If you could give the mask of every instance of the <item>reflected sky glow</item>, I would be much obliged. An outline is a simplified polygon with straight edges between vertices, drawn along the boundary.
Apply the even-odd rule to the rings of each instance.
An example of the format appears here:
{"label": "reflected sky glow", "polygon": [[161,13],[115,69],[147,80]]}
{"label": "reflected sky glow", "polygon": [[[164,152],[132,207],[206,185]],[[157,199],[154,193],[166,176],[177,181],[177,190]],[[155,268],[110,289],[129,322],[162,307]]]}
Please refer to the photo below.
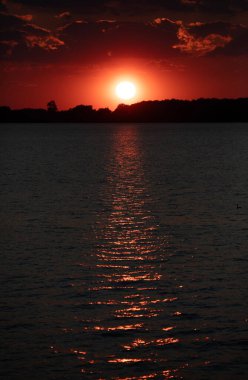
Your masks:
{"label": "reflected sky glow", "polygon": [[3,278],[2,282],[1,303],[3,346],[2,370],[4,379],[20,378],[90,380],[110,380],[134,378],[174,379],[245,379],[247,374],[247,260],[246,236],[248,222],[247,173],[248,151],[248,129],[243,125],[225,123],[221,125],[181,124],[114,124],[61,125],[57,128],[50,125],[5,125],[1,126],[3,142],[7,149],[2,156],[3,169],[1,175],[3,200],[1,214],[3,231],[1,263]]}
{"label": "reflected sky glow", "polygon": [[[128,376],[110,377],[114,379],[146,379],[159,377],[166,379],[173,378],[167,369],[163,372],[161,367],[167,360],[163,357],[159,357],[154,349],[166,347],[179,343],[179,339],[173,336],[168,335],[175,327],[156,326],[157,318],[161,316],[167,304],[173,304],[178,297],[165,297],[161,292],[161,283],[163,276],[160,265],[164,262],[167,245],[166,239],[162,240],[158,232],[158,224],[151,210],[152,199],[149,193],[149,183],[144,173],[143,156],[137,129],[129,125],[115,131],[107,169],[107,182],[103,197],[105,209],[109,211],[100,215],[95,228],[97,245],[96,250],[93,254],[95,263],[92,282],[88,288],[90,299],[87,304],[91,308],[84,310],[89,317],[88,322],[82,322],[82,331],[87,334],[92,334],[92,338],[95,343],[87,351],[87,355],[79,355],[80,362],[85,364],[81,372],[91,378],[104,378],[104,370],[110,370],[109,365],[122,365],[122,370]],[[160,368],[158,372],[144,374],[141,365],[139,377],[133,376],[130,365],[138,366],[142,363],[159,363]],[[125,357],[127,350],[131,355],[134,350],[135,356]],[[151,339],[153,329],[156,336]],[[95,323],[95,315],[100,322]],[[148,332],[150,337],[145,337]]]}

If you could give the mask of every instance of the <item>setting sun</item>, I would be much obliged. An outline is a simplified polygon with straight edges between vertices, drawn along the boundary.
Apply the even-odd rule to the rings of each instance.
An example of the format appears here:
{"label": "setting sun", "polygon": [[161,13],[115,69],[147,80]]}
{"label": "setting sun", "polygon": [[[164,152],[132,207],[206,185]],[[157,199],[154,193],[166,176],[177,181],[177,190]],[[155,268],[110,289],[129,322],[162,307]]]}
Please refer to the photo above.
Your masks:
{"label": "setting sun", "polygon": [[124,82],[120,82],[116,87],[116,93],[119,98],[126,100],[128,100],[134,97],[136,93],[136,89],[135,85],[131,82],[127,81],[122,81]]}

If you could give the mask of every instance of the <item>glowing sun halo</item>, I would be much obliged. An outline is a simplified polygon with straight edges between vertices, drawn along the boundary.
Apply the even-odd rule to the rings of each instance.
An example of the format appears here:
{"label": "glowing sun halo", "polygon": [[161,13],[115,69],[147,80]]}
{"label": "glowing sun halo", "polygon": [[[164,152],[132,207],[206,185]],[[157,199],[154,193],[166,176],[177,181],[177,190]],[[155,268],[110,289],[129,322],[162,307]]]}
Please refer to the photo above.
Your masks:
{"label": "glowing sun halo", "polygon": [[116,95],[120,98],[126,100],[128,100],[134,97],[136,93],[136,89],[135,85],[131,82],[127,81],[125,81],[118,83],[118,85],[116,87]]}

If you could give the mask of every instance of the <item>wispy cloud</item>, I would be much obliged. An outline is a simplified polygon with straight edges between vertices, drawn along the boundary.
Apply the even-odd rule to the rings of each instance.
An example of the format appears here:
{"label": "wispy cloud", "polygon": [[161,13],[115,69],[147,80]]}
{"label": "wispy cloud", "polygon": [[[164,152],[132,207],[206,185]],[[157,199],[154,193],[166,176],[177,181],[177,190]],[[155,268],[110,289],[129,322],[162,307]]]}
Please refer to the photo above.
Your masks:
{"label": "wispy cloud", "polygon": [[43,49],[49,51],[57,50],[59,47],[64,45],[64,42],[58,38],[51,35],[47,36],[48,37],[43,37],[32,35],[27,35],[25,39],[28,47],[35,48],[33,47],[38,47]]}
{"label": "wispy cloud", "polygon": [[56,15],[55,14],[55,18],[62,19],[67,19],[71,18],[71,13],[69,11],[65,11],[65,12],[60,13]]}
{"label": "wispy cloud", "polygon": [[[196,36],[192,34],[187,30],[185,26],[181,25],[179,28],[177,35],[181,43],[173,45],[173,48],[191,54],[201,55],[205,55],[219,48],[223,48],[234,39],[229,35],[214,34],[214,33],[208,35],[204,37]],[[196,25],[198,24],[194,24],[194,26]]]}
{"label": "wispy cloud", "polygon": [[33,17],[33,15],[29,14],[25,14],[27,15],[15,15],[16,17],[24,21],[27,21],[28,22],[32,21]]}

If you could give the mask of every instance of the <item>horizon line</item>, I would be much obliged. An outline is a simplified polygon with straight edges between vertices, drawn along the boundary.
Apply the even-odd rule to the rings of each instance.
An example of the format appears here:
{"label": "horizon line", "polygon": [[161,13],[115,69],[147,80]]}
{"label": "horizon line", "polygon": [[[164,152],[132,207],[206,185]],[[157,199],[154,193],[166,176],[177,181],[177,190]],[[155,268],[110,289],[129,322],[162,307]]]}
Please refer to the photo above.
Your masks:
{"label": "horizon line", "polygon": [[[59,109],[56,104],[55,100],[48,101],[46,105],[48,106],[49,102],[54,102],[56,106],[56,112],[58,112],[69,111],[81,106],[86,107],[90,107],[94,111],[105,110],[109,109],[108,110],[112,112],[117,111],[118,107],[123,106],[130,107],[138,104],[156,102],[176,101],[181,102],[188,102],[188,103],[196,101],[203,101],[201,100],[208,101],[212,100],[223,101],[231,101],[244,100],[248,100],[248,96],[246,97],[237,97],[233,98],[229,97],[202,97],[189,99],[181,98],[171,98],[148,100],[141,100],[141,101],[129,104],[124,102],[119,103],[114,110],[108,107],[103,106],[99,108],[93,108],[93,104],[81,103],[76,105],[72,107],[63,109]],[[4,109],[2,108],[9,109],[10,111],[33,110],[43,110],[47,111],[48,109],[46,106],[45,108],[41,107],[31,107],[27,106],[20,108],[13,108],[9,105],[3,104],[4,105],[0,105],[0,109]]]}

